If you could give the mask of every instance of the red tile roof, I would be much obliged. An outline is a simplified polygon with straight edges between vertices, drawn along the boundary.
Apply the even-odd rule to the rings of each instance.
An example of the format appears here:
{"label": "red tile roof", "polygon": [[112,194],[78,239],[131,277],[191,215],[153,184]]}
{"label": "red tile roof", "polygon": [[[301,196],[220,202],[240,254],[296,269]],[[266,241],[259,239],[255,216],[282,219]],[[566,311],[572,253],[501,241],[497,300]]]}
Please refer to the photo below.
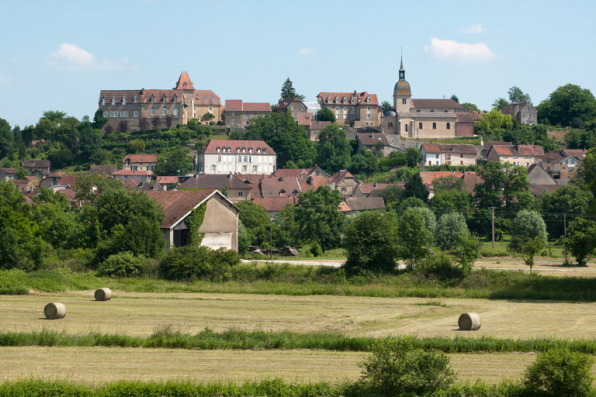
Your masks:
{"label": "red tile roof", "polygon": [[220,97],[215,94],[212,90],[195,90],[194,95],[194,99],[195,105],[212,105],[219,106],[221,105],[221,101]]}
{"label": "red tile roof", "polygon": [[30,181],[36,186],[40,183],[40,179],[34,176],[25,176],[25,180],[26,179]]}
{"label": "red tile roof", "polygon": [[[227,153],[233,154],[242,153],[242,149],[246,150],[244,154],[276,154],[270,146],[263,141],[239,140],[223,140],[212,139],[208,143],[203,152],[208,154]],[[229,149],[227,152],[223,152],[223,148]],[[218,147],[222,152],[217,151]],[[250,151],[252,148],[252,153]],[[260,153],[258,151],[259,148]]]}
{"label": "red tile roof", "polygon": [[333,181],[336,185],[346,178],[356,178],[347,170],[341,170],[336,173],[331,177]]}
{"label": "red tile roof", "polygon": [[120,170],[113,173],[111,174],[114,176],[151,176],[154,174],[150,173],[152,172],[136,170],[138,171],[130,170]]}
{"label": "red tile roof", "polygon": [[[317,98],[321,98],[326,105],[330,97],[331,100],[330,104],[347,105],[353,105],[357,104],[368,105],[379,105],[378,99],[376,94],[369,94],[367,91],[359,93],[357,92],[320,92],[317,96]],[[368,103],[365,101],[370,97],[370,102]],[[350,103],[353,97],[355,103]],[[344,98],[346,99],[346,103],[342,103]]]}
{"label": "red tile roof", "polygon": [[15,168],[0,168],[0,172],[4,173],[5,174],[15,174],[19,171]]}
{"label": "red tile roof", "polygon": [[437,179],[453,176],[460,179],[463,175],[463,173],[458,171],[457,172],[453,171],[424,171],[420,173],[423,184],[428,185],[432,185],[433,181]]}
{"label": "red tile roof", "polygon": [[263,206],[267,212],[279,212],[283,210],[287,205],[294,205],[298,202],[296,197],[266,197],[264,198],[255,198],[252,200],[255,204]]}
{"label": "red tile roof", "polygon": [[536,157],[534,156],[542,157],[544,156],[544,152],[541,146],[535,145],[495,145],[491,148],[500,156],[512,156],[516,155],[525,156],[529,156]]}
{"label": "red tile roof", "polygon": [[226,100],[225,104],[225,108],[226,112],[271,112],[271,107],[269,103],[253,103],[249,102],[243,103],[243,100]]}
{"label": "red tile roof", "polygon": [[128,187],[135,188],[139,185],[138,184],[134,179],[128,179],[123,185],[124,187]]}
{"label": "red tile roof", "polygon": [[566,155],[575,157],[576,158],[582,160],[586,155],[587,154],[587,150],[583,149],[564,149],[563,151]]}
{"label": "red tile roof", "polygon": [[183,89],[188,90],[194,90],[194,86],[187,72],[182,72],[178,80],[174,89],[179,90]]}
{"label": "red tile roof", "polygon": [[124,165],[128,159],[129,161],[130,159],[130,163],[157,163],[158,161],[157,155],[153,154],[130,154],[125,156],[122,161]]}
{"label": "red tile roof", "polygon": [[178,176],[158,176],[157,179],[157,183],[162,184],[177,184],[179,179],[178,180]]}
{"label": "red tile roof", "polygon": [[462,105],[452,99],[411,99],[411,108],[416,109],[461,109],[465,109]]}
{"label": "red tile roof", "polygon": [[386,183],[379,183],[375,182],[373,183],[363,183],[359,184],[357,188],[364,194],[366,195],[370,194],[373,190],[383,190],[388,188],[390,184]]}

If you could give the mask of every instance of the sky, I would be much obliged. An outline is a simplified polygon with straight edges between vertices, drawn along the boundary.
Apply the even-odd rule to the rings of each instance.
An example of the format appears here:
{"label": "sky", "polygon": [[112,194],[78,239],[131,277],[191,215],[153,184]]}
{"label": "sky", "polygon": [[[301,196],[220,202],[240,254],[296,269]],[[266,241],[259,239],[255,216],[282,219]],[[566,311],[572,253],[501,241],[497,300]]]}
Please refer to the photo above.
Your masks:
{"label": "sky", "polygon": [[406,78],[411,85],[413,98],[439,98],[457,95],[461,102],[473,102],[481,109],[489,109],[496,98],[506,97],[509,87],[518,86],[530,95],[536,105],[561,85],[572,83],[596,92],[596,0],[487,1],[483,0],[367,1],[306,0],[290,2],[275,0],[161,0],[43,1],[21,0],[0,2],[0,116],[13,125],[34,125],[45,110],[60,110],[80,119],[85,115],[93,117],[101,89],[173,89],[181,71],[188,71],[196,89],[211,89],[223,99],[241,99],[248,102],[277,102],[284,79],[290,77],[298,93],[313,101],[319,92],[341,92],[366,91],[391,102],[402,50]]}

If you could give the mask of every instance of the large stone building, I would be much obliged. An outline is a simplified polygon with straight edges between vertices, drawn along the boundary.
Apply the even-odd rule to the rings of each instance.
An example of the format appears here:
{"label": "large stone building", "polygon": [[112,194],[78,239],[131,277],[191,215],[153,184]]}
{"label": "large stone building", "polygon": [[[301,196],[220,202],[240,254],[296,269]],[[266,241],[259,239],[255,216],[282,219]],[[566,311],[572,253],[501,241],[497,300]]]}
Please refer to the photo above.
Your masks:
{"label": "large stone building", "polygon": [[366,92],[359,93],[355,90],[353,93],[347,92],[322,92],[317,95],[317,99],[322,109],[327,108],[331,110],[335,115],[336,123],[340,125],[349,124],[355,127],[367,127],[378,128],[381,122],[379,102],[376,94],[370,94]]}
{"label": "large stone building", "polygon": [[257,117],[262,117],[271,112],[271,107],[269,103],[258,103],[244,102],[241,100],[226,100],[223,115],[224,120],[225,118],[225,126],[230,129],[243,130],[248,124],[250,119]]}
{"label": "large stone building", "polygon": [[520,104],[513,103],[505,106],[501,111],[504,114],[512,115],[510,116],[515,119],[521,124],[536,125],[537,123],[537,110],[530,102],[525,102]]}
{"label": "large stone building", "polygon": [[467,109],[452,99],[413,99],[410,85],[406,80],[402,59],[399,72],[399,81],[395,84],[393,96],[394,107],[384,112],[382,123],[382,131],[386,134],[397,134],[404,138],[452,138],[458,136],[473,136],[475,116],[468,113]]}
{"label": "large stone building", "polygon": [[209,174],[228,174],[232,173],[251,174],[273,174],[276,170],[276,153],[270,146],[263,141],[237,140],[217,140],[213,139],[197,154],[196,161],[197,172]]}
{"label": "large stone building", "polygon": [[221,99],[211,90],[196,90],[187,72],[182,72],[174,89],[107,90],[101,90],[99,98],[99,108],[108,119],[107,123],[104,127],[104,131],[108,130],[117,131],[131,131],[151,129],[156,127],[165,128],[179,124],[185,124],[194,117],[200,119],[207,111],[214,115],[214,121],[221,121]]}

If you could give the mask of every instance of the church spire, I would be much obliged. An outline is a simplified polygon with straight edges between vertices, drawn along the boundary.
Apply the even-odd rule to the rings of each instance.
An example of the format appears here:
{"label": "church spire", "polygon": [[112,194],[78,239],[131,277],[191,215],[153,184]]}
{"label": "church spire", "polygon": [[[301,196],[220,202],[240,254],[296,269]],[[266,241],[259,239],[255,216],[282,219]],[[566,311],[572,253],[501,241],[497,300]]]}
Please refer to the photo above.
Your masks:
{"label": "church spire", "polygon": [[401,58],[400,67],[400,71],[403,71],[404,70],[403,65],[403,48],[402,46],[401,53]]}

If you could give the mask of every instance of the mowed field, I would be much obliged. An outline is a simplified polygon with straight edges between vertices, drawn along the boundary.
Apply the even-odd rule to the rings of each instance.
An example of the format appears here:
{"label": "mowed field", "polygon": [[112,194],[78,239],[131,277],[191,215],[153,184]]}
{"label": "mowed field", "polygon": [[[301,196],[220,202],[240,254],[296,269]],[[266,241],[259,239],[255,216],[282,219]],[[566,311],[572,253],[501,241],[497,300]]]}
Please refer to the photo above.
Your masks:
{"label": "mowed field", "polygon": [[[296,296],[229,294],[203,294],[181,293],[168,294],[115,292],[115,297],[109,302],[94,302],[92,290],[60,294],[41,294],[17,296],[1,296],[0,301],[0,332],[39,331],[45,329],[75,334],[94,332],[124,334],[134,336],[148,336],[166,326],[185,333],[197,333],[207,328],[218,332],[232,329],[305,332],[326,332],[354,336],[370,336],[375,337],[405,335],[424,337],[474,337],[489,336],[520,339],[548,337],[566,339],[592,339],[596,333],[596,303],[587,303],[466,299],[386,298],[331,296]],[[482,316],[482,328],[475,332],[458,331],[457,321],[460,313],[475,312]],[[42,309],[48,302],[61,302],[67,306],[67,316],[60,320],[45,320]]]}

